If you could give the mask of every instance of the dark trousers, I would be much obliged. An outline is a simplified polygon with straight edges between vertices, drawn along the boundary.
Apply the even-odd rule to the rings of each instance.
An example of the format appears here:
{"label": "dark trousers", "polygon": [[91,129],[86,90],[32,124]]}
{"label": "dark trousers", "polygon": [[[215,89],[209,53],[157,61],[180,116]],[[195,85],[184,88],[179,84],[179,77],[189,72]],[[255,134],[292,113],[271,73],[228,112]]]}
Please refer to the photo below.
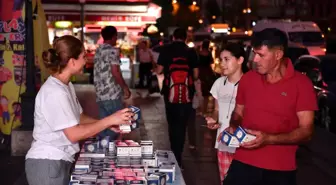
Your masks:
{"label": "dark trousers", "polygon": [[166,115],[168,123],[168,131],[171,148],[176,158],[177,162],[181,165],[182,154],[184,146],[185,140],[186,131],[188,123],[188,120],[190,116],[192,109],[192,105],[191,103],[185,104],[171,104],[165,97],[165,101]]}
{"label": "dark trousers", "polygon": [[89,79],[89,83],[92,84],[94,83],[94,78],[93,74],[94,76],[93,71],[93,67],[91,68],[86,68],[86,72],[90,74]]}
{"label": "dark trousers", "polygon": [[188,121],[188,126],[187,124],[188,130],[188,137],[189,145],[197,146],[196,145],[196,109],[194,109],[192,108]]}
{"label": "dark trousers", "polygon": [[[153,67],[152,63],[140,63],[139,70],[139,81],[140,81],[139,83],[140,87],[144,87],[148,88],[151,83],[152,72],[151,71]],[[146,84],[145,86],[144,82],[146,78]]]}
{"label": "dark trousers", "polygon": [[282,171],[268,170],[259,168],[249,165],[243,163],[236,160],[233,160],[228,171],[227,177],[224,180],[223,185],[296,185],[296,171]]}

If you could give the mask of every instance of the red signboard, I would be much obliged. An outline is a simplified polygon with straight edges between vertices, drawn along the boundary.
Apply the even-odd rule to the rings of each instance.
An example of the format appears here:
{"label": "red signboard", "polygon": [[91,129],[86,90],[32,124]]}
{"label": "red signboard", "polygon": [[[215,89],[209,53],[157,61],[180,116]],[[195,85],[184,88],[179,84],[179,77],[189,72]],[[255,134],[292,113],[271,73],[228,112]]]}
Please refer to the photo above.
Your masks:
{"label": "red signboard", "polygon": [[89,4],[92,3],[148,3],[151,1],[149,0],[42,0],[42,3],[66,3],[70,4],[79,3],[80,1],[84,1],[84,2]]}
{"label": "red signboard", "polygon": [[[85,21],[90,21],[95,22],[99,21],[118,22],[152,22],[156,21],[156,18],[152,16],[119,16],[115,15],[110,16],[94,15],[86,15],[85,17]],[[46,17],[48,21],[80,21],[80,15],[65,15],[51,14],[47,14]]]}

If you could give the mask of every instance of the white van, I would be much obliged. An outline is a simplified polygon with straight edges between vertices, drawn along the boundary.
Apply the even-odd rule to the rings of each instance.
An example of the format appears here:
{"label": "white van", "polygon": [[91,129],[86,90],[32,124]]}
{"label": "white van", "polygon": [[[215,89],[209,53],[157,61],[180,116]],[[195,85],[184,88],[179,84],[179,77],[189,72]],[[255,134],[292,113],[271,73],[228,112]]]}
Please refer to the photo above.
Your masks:
{"label": "white van", "polygon": [[296,21],[296,22],[280,20],[263,20],[258,22],[253,28],[253,33],[259,32],[267,28],[276,28],[283,31],[287,34],[288,42],[289,45],[300,45],[306,47],[311,55],[325,55],[326,51],[326,45],[325,41],[324,36],[317,24],[313,22],[306,22]]}

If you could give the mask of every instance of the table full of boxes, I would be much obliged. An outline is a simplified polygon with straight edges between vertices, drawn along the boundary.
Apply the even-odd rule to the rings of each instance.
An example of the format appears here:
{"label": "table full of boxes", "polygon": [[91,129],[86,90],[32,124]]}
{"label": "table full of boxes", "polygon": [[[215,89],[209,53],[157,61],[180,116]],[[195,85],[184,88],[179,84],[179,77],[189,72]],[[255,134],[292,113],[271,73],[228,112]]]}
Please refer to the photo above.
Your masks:
{"label": "table full of boxes", "polygon": [[185,185],[179,166],[177,164],[175,157],[171,151],[158,150],[154,151],[153,142],[151,141],[144,141],[136,142],[132,140],[124,140],[110,141],[110,138],[107,136],[103,138],[93,138],[89,139],[84,143],[71,175],[70,181],[69,185],[153,185],[164,185],[168,184],[177,185]]}

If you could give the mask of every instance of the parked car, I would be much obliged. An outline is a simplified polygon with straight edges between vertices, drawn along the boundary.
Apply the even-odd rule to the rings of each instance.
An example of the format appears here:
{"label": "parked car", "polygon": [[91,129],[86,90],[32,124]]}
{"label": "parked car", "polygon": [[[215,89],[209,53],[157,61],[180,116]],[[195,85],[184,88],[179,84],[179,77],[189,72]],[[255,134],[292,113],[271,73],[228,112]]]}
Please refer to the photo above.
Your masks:
{"label": "parked car", "polygon": [[305,55],[300,57],[294,64],[295,69],[308,76],[312,81],[316,92],[319,110],[316,113],[315,120],[317,125],[321,126],[325,128],[329,131],[336,133],[336,72],[336,55],[332,55],[314,56]]}

